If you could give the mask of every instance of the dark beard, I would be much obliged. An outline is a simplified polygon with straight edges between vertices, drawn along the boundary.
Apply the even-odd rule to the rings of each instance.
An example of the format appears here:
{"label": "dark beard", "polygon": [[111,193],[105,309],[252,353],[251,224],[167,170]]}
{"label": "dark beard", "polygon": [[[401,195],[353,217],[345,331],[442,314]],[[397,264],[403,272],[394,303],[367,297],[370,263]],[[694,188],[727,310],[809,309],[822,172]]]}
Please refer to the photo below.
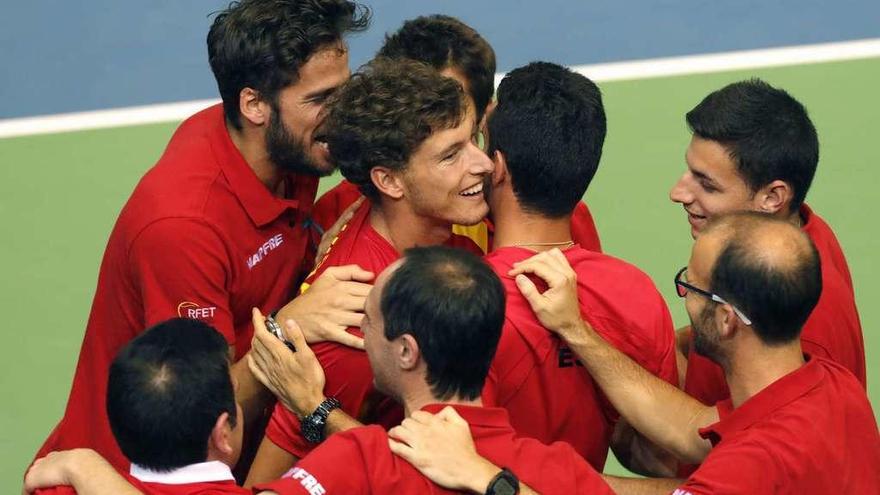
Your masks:
{"label": "dark beard", "polygon": [[306,153],[302,141],[298,139],[289,131],[281,120],[279,109],[273,109],[265,137],[266,147],[271,161],[281,171],[320,177],[330,175],[333,170],[325,170],[315,164]]}
{"label": "dark beard", "polygon": [[718,364],[723,365],[722,361],[724,357],[719,344],[719,340],[717,332],[712,332],[710,329],[713,324],[713,304],[707,304],[703,309],[698,316],[697,321],[691,320],[691,325],[694,338],[694,351],[698,354],[707,358]]}

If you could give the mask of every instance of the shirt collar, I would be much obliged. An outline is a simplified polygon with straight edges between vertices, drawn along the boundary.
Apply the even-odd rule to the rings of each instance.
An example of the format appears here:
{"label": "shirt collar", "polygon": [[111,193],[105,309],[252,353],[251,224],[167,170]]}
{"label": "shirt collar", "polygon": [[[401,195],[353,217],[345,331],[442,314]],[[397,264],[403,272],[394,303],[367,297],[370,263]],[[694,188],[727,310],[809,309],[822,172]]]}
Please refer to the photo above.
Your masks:
{"label": "shirt collar", "polygon": [[214,121],[215,128],[210,134],[215,155],[220,165],[222,172],[230,184],[230,188],[256,226],[261,227],[273,222],[288,209],[309,212],[317,188],[318,178],[304,175],[292,174],[285,178],[289,198],[277,198],[259,179],[233,142],[226,127],[221,106]]}
{"label": "shirt collar", "polygon": [[495,407],[472,406],[456,404],[435,403],[424,406],[421,410],[434,414],[438,413],[447,406],[451,407],[472,427],[482,426],[483,427],[495,427],[509,424],[509,417],[506,409]]}
{"label": "shirt collar", "polygon": [[142,482],[176,485],[220,481],[235,481],[228,464],[218,461],[210,461],[201,463],[192,464],[167,472],[160,472],[132,463],[130,469],[130,475]]}
{"label": "shirt collar", "polygon": [[717,404],[720,421],[699,430],[700,437],[711,441],[713,445],[717,445],[724,437],[746,429],[757,423],[773,417],[773,413],[801,397],[819,385],[824,378],[824,369],[817,359],[811,359],[807,356],[808,360],[803,366],[779,379],[748,399],[737,408],[733,409],[730,398]]}

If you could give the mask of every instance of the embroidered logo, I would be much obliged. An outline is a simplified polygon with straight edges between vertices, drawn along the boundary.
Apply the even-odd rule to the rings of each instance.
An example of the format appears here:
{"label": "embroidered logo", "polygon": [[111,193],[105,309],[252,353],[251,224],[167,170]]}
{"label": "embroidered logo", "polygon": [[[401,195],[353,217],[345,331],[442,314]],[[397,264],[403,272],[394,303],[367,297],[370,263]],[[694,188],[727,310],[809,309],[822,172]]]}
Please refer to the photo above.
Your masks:
{"label": "embroidered logo", "polygon": [[184,301],[179,304],[177,308],[178,316],[183,318],[198,319],[204,319],[213,318],[216,310],[216,306],[206,307],[201,307],[196,303],[188,301]]}
{"label": "embroidered logo", "polygon": [[269,239],[262,245],[258,249],[255,253],[247,258],[246,262],[249,269],[252,269],[266,257],[269,253],[283,244],[283,235],[279,233]]}

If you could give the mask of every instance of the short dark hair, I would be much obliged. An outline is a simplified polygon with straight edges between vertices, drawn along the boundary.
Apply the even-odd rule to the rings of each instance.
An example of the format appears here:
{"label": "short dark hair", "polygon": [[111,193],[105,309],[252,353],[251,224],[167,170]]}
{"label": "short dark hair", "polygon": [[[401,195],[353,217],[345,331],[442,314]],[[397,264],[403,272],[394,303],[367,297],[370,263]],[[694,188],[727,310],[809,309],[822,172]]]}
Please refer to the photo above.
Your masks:
{"label": "short dark hair", "polygon": [[402,265],[392,274],[383,291],[380,304],[384,323],[384,335],[390,341],[406,333],[413,336],[427,365],[427,379],[437,400],[447,400],[454,395],[469,400],[479,397],[500,338],[505,309],[505,292],[497,275],[478,256],[462,250],[439,246],[411,248],[404,253]]}
{"label": "short dark hair", "polygon": [[209,61],[218,86],[227,120],[237,129],[241,129],[239,106],[240,92],[246,87],[253,88],[271,102],[275,101],[280,90],[297,81],[299,69],[318,50],[341,42],[345,33],[365,30],[369,26],[370,12],[368,8],[355,2],[342,0],[244,0],[233,2],[216,16],[207,37]]}
{"label": "short dark hair", "polygon": [[799,209],[805,198],[815,174],[819,157],[819,144],[816,130],[804,106],[785,91],[774,87],[759,79],[752,79],[731,84],[710,94],[685,116],[689,127],[697,137],[717,142],[723,146],[736,165],[738,173],[754,192],[776,179],[789,183],[793,190],[793,198],[789,208],[792,213]]}
{"label": "short dark hair", "polygon": [[107,412],[111,428],[122,452],[131,462],[156,471],[166,471],[206,460],[208,441],[218,417],[224,412],[229,413],[231,427],[235,427],[237,410],[230,376],[228,344],[216,330],[199,320],[175,318],[156,325],[133,340],[118,353],[110,368],[107,393]]}
{"label": "short dark hair", "polygon": [[[802,328],[818,302],[822,289],[821,262],[815,247],[809,237],[798,228],[785,221],[757,212],[741,212],[718,218],[717,224],[726,223],[732,231],[715,262],[710,279],[710,289],[736,307],[752,320],[752,329],[764,343],[770,345],[789,343],[798,338]],[[758,237],[777,236],[776,242],[786,242],[785,249],[789,259],[779,262],[779,253],[767,253],[763,242],[755,242]],[[771,231],[765,227],[774,227],[778,230]]]}
{"label": "short dark hair", "polygon": [[396,59],[407,58],[427,64],[440,71],[448,68],[459,69],[468,82],[470,95],[475,102],[477,122],[481,120],[494,93],[494,77],[496,69],[496,60],[495,53],[491,46],[476,30],[454,17],[439,15],[422,16],[406,21],[398,31],[385,37],[385,41],[377,56]]}
{"label": "short dark hair", "polygon": [[560,65],[544,62],[535,62],[509,72],[500,83],[497,95],[497,105],[488,122],[490,156],[498,150],[504,154],[511,177],[513,190],[520,204],[525,209],[553,219],[570,214],[581,199],[597,170],[606,133],[606,119],[600,90],[591,80]]}
{"label": "short dark hair", "polygon": [[330,98],[328,114],[317,131],[317,137],[328,143],[331,158],[346,179],[358,186],[363,194],[376,202],[380,194],[372,182],[370,171],[378,165],[395,170],[405,170],[411,156],[430,135],[440,130],[456,127],[466,115],[467,103],[460,84],[452,79],[444,77],[427,65],[407,59],[394,60],[377,59],[363,67]]}

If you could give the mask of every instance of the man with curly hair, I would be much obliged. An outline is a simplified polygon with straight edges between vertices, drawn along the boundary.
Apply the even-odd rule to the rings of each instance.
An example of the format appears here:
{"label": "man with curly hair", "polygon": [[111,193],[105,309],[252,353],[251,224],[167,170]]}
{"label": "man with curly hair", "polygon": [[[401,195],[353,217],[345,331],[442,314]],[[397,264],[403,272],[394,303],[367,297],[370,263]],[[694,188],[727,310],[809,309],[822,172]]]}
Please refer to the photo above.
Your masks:
{"label": "man with curly hair", "polygon": [[217,13],[206,40],[209,58],[223,102],[191,116],[177,129],[160,161],[144,176],[123,209],[108,242],[67,408],[61,421],[40,450],[39,457],[52,450],[89,446],[105,456],[117,468],[126,472],[129,466],[110,430],[105,405],[108,370],[113,356],[128,342],[157,322],[179,316],[201,320],[214,327],[225,337],[234,360],[232,372],[239,386],[235,396],[244,409],[244,425],[261,415],[271,396],[252,376],[242,359],[250,349],[252,307],[258,306],[268,313],[279,309],[282,317],[294,317],[311,332],[329,324],[328,313],[338,319],[358,317],[351,309],[363,304],[362,284],[351,281],[354,277],[369,280],[373,275],[351,268],[328,274],[305,299],[289,302],[298,278],[313,265],[303,224],[315,197],[318,177],[333,171],[325,145],[313,135],[325,99],[349,78],[348,53],[343,37],[348,32],[366,29],[370,12],[358,3],[342,0],[242,0]]}
{"label": "man with curly hair", "polygon": [[[393,59],[410,59],[430,65],[443,75],[457,80],[473,102],[484,140],[486,119],[494,106],[493,100],[496,65],[495,53],[490,44],[474,29],[457,18],[445,15],[436,14],[407,20],[395,33],[386,36],[385,41],[377,56]],[[361,194],[357,187],[346,179],[320,197],[312,210],[314,225],[322,231],[328,229]],[[601,252],[601,244],[594,220],[587,206],[583,201],[579,201],[572,215],[571,224],[573,238],[584,248],[596,252]],[[491,221],[487,220],[473,226],[454,226],[452,231],[472,238],[486,252],[491,248],[494,229]]]}
{"label": "man with curly hair", "polygon": [[[408,60],[377,59],[356,75],[336,93],[317,135],[329,144],[330,157],[349,181],[356,185],[366,198],[302,288],[308,292],[311,281],[329,267],[356,264],[377,274],[400,257],[400,253],[411,247],[445,244],[482,254],[482,250],[469,238],[452,234],[452,224],[473,225],[482,221],[489,211],[483,193],[483,181],[492,172],[492,163],[475,143],[477,124],[474,106],[456,81],[423,64]],[[400,406],[375,390],[369,361],[364,353],[336,343],[326,342],[313,346],[327,376],[324,396],[305,402],[294,412],[278,404],[247,480],[248,485],[278,478],[328,434],[361,422],[393,427],[402,420]],[[349,328],[352,333],[363,336],[358,328]]]}

